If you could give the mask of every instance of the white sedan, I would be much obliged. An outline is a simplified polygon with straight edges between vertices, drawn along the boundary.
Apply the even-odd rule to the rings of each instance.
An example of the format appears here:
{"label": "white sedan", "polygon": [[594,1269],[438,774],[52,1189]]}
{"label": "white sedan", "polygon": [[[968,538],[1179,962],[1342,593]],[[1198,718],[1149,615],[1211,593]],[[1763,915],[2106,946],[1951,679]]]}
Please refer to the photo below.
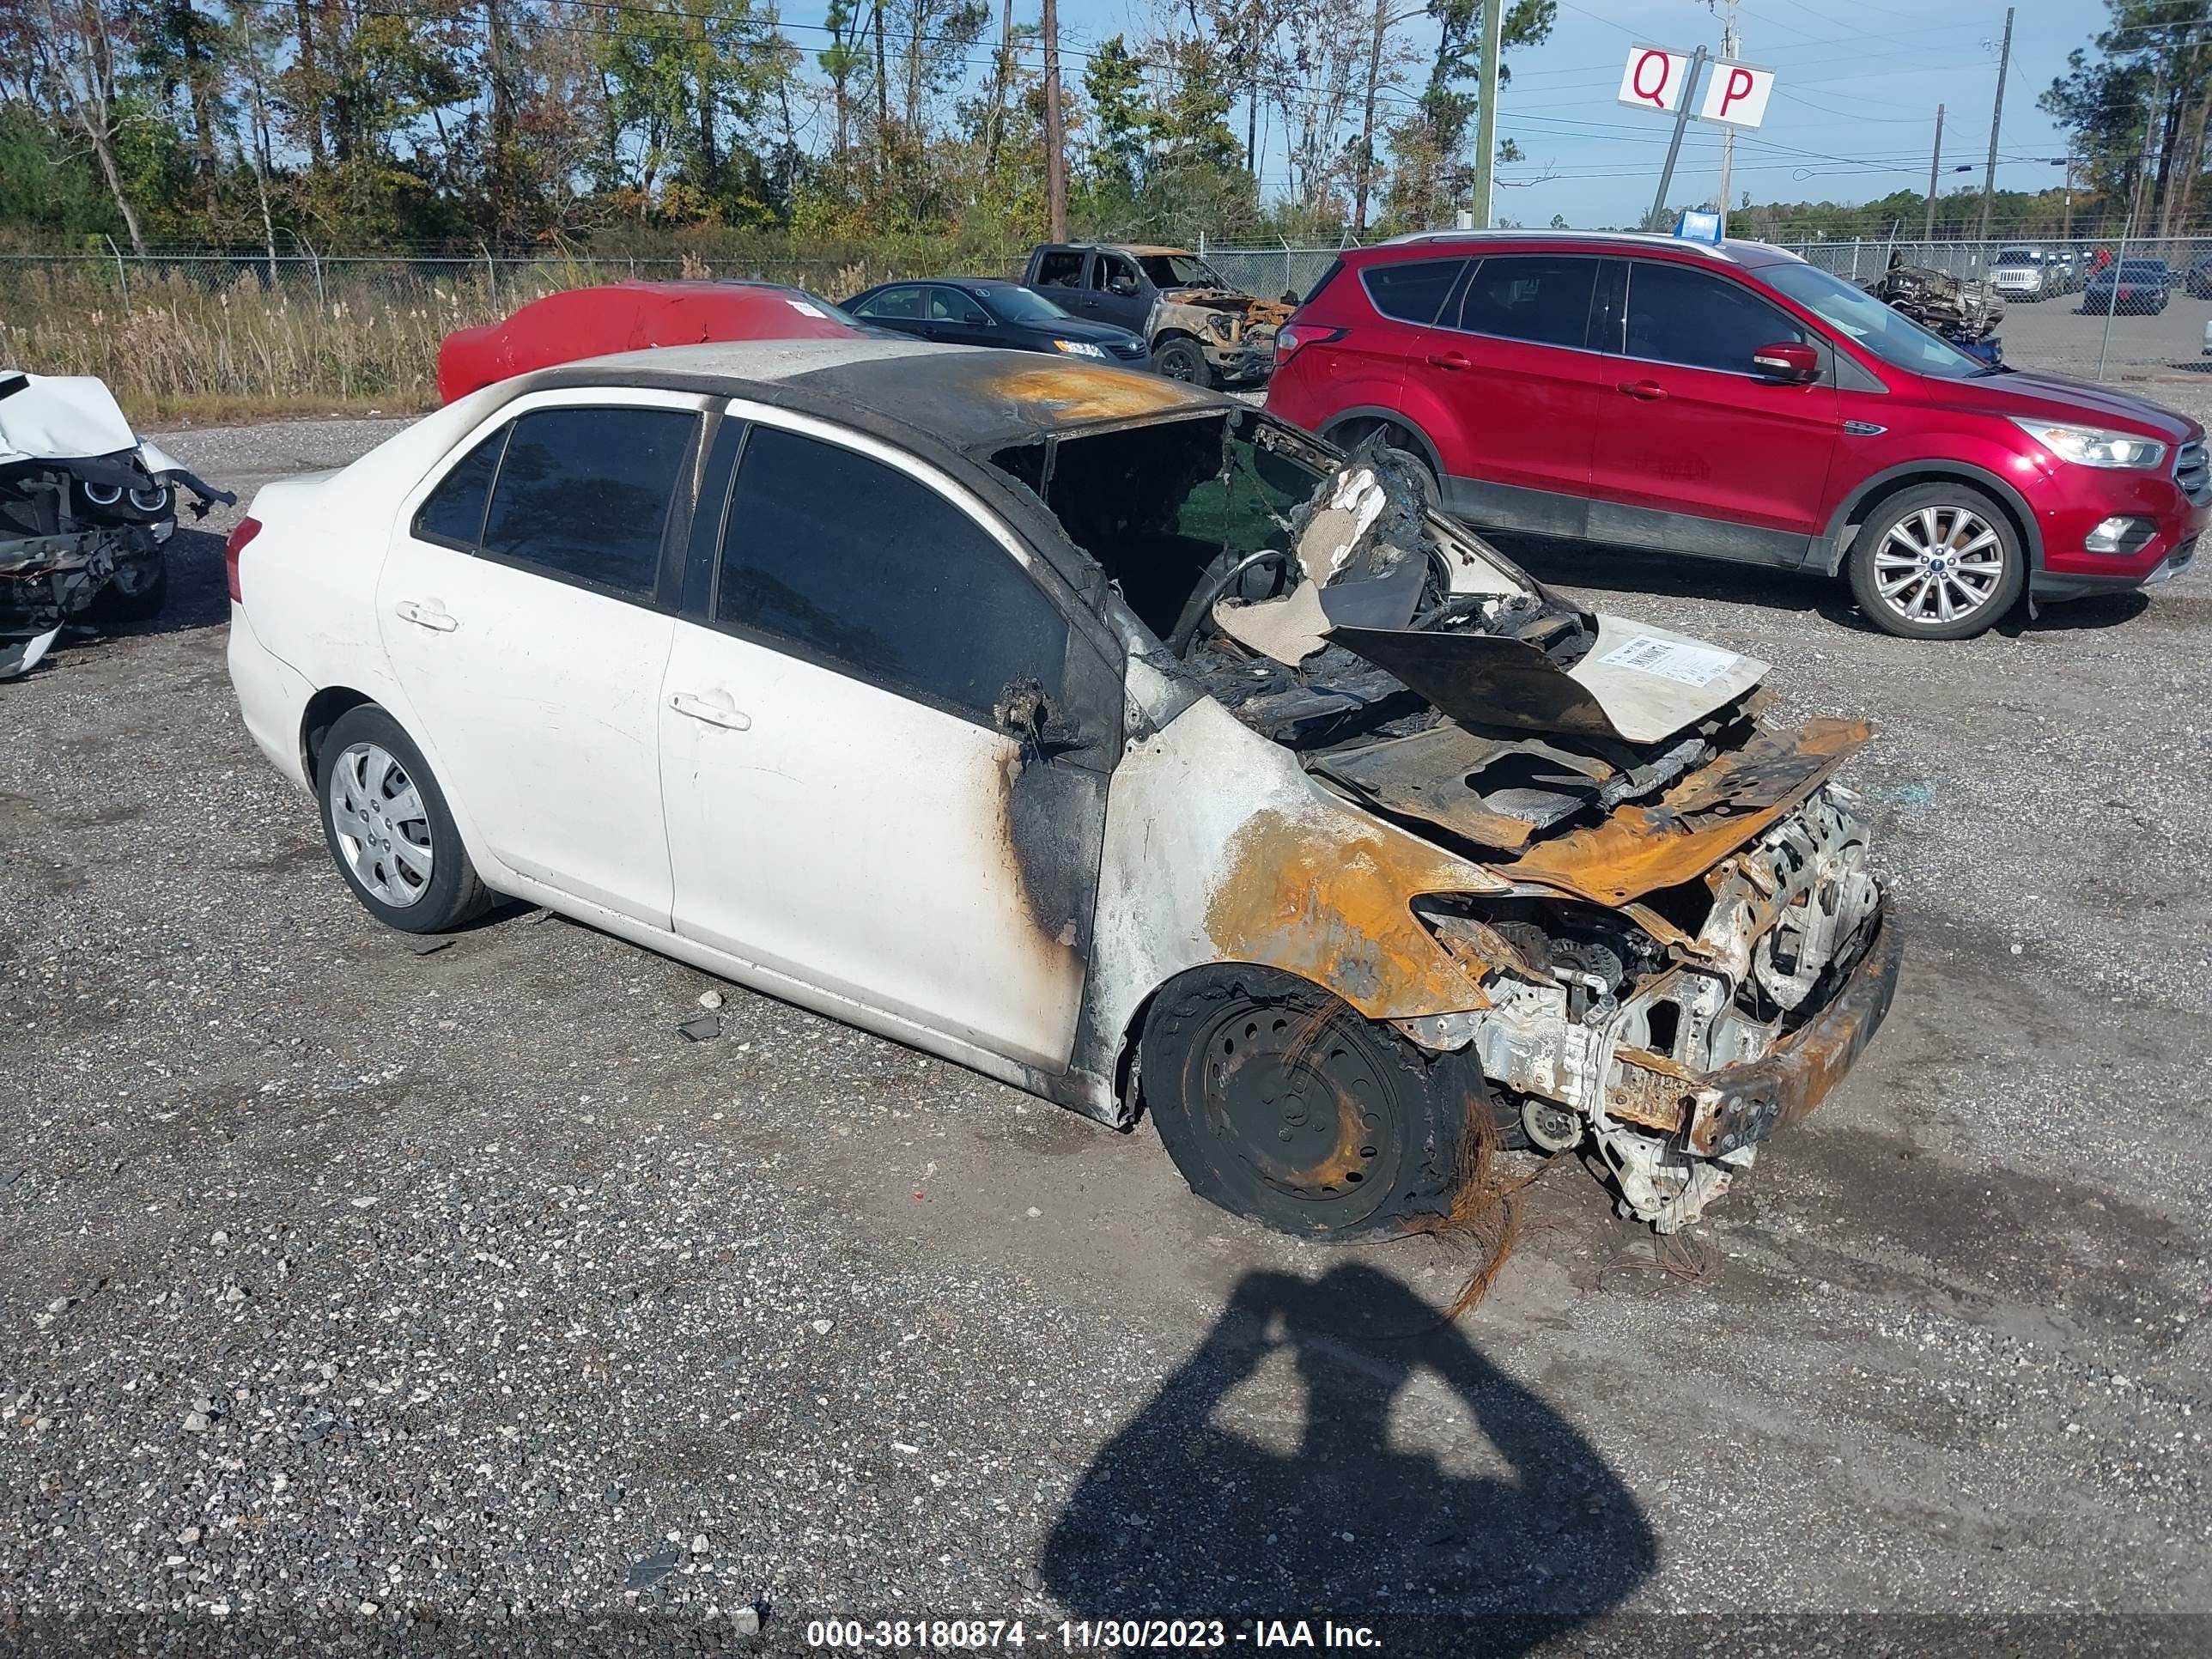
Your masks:
{"label": "white sedan", "polygon": [[1339,1237],[1395,1231],[1447,1215],[1488,1140],[1590,1155],[1626,1213],[1666,1230],[1686,1223],[1837,1080],[1886,1012],[1899,961],[1852,799],[1828,775],[1866,736],[1856,721],[1771,730],[1755,718],[1762,663],[1662,630],[1580,611],[1425,507],[1390,451],[1343,457],[1257,410],[1153,376],[902,341],[858,340],[664,349],[537,372],[459,399],[340,471],[265,488],[230,540],[231,671],[246,726],[270,760],[313,795],[336,867],[371,915],[411,933],[449,928],[511,895],[978,1069],[1119,1127],[1146,1109],[1195,1192],[1272,1226]]}

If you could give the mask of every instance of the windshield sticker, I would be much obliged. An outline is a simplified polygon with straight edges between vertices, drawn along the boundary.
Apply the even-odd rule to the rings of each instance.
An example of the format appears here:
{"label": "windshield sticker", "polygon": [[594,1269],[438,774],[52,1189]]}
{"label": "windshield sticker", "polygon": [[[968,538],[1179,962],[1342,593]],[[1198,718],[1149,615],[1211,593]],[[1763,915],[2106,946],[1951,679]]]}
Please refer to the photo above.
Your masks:
{"label": "windshield sticker", "polygon": [[825,313],[815,306],[802,301],[790,300],[786,302],[793,309],[807,316],[817,319],[825,319]]}
{"label": "windshield sticker", "polygon": [[1704,686],[1730,671],[1741,659],[1735,653],[1647,635],[1637,635],[1599,658],[1601,665],[1620,667],[1694,686]]}

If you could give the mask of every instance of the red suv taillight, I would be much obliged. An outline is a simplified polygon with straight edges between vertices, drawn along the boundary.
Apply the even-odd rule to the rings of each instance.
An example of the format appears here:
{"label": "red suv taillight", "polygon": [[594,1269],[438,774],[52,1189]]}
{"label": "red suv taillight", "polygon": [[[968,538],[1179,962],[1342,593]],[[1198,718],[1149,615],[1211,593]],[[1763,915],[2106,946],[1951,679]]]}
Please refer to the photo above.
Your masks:
{"label": "red suv taillight", "polygon": [[260,522],[250,515],[241,519],[230,532],[225,543],[224,559],[228,597],[234,603],[242,601],[240,570],[240,556],[246,546],[256,537],[262,528]]}
{"label": "red suv taillight", "polygon": [[1343,327],[1327,327],[1309,324],[1286,324],[1277,333],[1275,361],[1278,367],[1288,361],[1294,352],[1308,345],[1332,343],[1346,337],[1349,331]]}

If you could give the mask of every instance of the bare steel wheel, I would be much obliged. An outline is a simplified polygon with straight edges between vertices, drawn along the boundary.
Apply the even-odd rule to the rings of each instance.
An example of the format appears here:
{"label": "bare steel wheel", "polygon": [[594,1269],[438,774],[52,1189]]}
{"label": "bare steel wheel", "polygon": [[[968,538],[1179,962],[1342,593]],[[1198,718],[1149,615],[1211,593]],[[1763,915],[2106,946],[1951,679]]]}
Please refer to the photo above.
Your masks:
{"label": "bare steel wheel", "polygon": [[2010,519],[1985,495],[1965,484],[1936,483],[1908,489],[1884,502],[1861,528],[1851,555],[1851,582],[1861,608],[1874,624],[1900,637],[1953,640],[1979,635],[1995,623],[2017,600],[2024,579],[2022,551]]}
{"label": "bare steel wheel", "polygon": [[435,852],[422,796],[404,767],[388,750],[375,743],[358,742],[346,748],[331,768],[327,785],[337,852],[354,877],[374,896],[396,908],[414,905],[429,888]]}
{"label": "bare steel wheel", "polygon": [[335,864],[364,907],[386,924],[406,933],[431,933],[453,927],[487,908],[491,898],[471,866],[443,794],[418,748],[385,710],[365,703],[342,714],[324,735],[316,757],[317,792],[325,835]]}

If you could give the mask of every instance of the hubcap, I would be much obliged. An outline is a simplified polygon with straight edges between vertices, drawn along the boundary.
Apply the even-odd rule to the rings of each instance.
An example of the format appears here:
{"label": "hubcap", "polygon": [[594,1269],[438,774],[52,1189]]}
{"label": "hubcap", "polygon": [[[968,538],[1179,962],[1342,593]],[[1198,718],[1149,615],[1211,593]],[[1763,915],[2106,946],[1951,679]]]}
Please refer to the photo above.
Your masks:
{"label": "hubcap", "polygon": [[1890,528],[1873,557],[1875,584],[1881,600],[1899,617],[1915,623],[1948,623],[1978,611],[1994,595],[2005,572],[2005,551],[1996,531],[1976,510],[1959,505],[1933,505],[1908,514]]}
{"label": "hubcap", "polygon": [[377,744],[360,742],[345,750],[332,769],[328,787],[331,821],[341,854],[356,878],[376,898],[396,908],[410,905],[420,898],[432,878],[433,849],[427,814],[417,789],[398,759]]}
{"label": "hubcap", "polygon": [[1163,366],[1163,373],[1166,378],[1188,383],[1194,378],[1190,364],[1181,355],[1170,354]]}
{"label": "hubcap", "polygon": [[1357,1196],[1379,1162],[1394,1152],[1396,1131],[1387,1086],[1364,1056],[1328,1027],[1278,1007],[1246,1006],[1221,1018],[1211,1033],[1206,1055],[1205,1089],[1220,1132],[1250,1171],[1279,1191],[1308,1200],[1325,1201]]}

